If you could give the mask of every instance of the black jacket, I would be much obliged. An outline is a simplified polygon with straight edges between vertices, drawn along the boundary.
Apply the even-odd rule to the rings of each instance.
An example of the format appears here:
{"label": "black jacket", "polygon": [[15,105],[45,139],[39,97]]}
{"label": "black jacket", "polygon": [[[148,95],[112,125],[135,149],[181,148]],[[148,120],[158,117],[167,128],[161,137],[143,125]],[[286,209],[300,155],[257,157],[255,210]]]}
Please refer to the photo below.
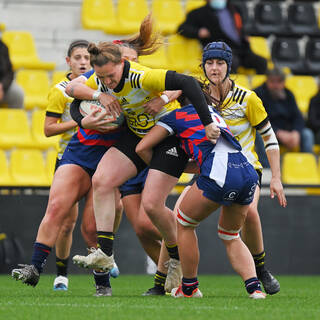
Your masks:
{"label": "black jacket", "polygon": [[292,92],[285,88],[286,94],[286,98],[282,100],[274,100],[270,94],[265,83],[259,87],[254,90],[258,96],[262,101],[268,114],[269,119],[273,128],[275,132],[280,129],[288,131],[296,130],[301,132],[305,125],[304,120],[300,111],[296,103],[295,97]]}
{"label": "black jacket", "polygon": [[310,101],[308,113],[308,117],[307,124],[309,128],[313,130],[314,133],[316,133],[320,131],[320,90]]}
{"label": "black jacket", "polygon": [[[204,6],[191,11],[187,15],[186,20],[180,25],[178,29],[178,33],[188,38],[194,38],[198,39],[201,43],[203,47],[207,44],[214,41],[224,41],[230,46],[233,51],[235,50],[239,54],[243,53],[250,48],[248,42],[243,34],[242,23],[240,14],[234,6],[228,4],[228,8],[232,15],[235,21],[235,24],[239,33],[241,40],[240,45],[229,38],[223,31],[220,26],[217,11],[212,8],[208,3]],[[198,36],[198,32],[200,28],[207,28],[211,34],[211,38],[200,39]]]}
{"label": "black jacket", "polygon": [[14,75],[11,62],[10,60],[7,46],[0,40],[0,82],[1,82],[3,86],[4,92],[6,92],[10,86],[13,80]]}

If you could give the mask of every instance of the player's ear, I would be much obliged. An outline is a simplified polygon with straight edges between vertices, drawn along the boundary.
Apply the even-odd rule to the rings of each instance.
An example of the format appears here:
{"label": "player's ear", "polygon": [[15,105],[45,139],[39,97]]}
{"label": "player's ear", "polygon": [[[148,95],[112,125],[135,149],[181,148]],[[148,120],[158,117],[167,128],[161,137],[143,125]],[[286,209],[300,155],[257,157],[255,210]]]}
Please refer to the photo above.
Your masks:
{"label": "player's ear", "polygon": [[66,62],[70,67],[70,57],[68,55],[66,58]]}

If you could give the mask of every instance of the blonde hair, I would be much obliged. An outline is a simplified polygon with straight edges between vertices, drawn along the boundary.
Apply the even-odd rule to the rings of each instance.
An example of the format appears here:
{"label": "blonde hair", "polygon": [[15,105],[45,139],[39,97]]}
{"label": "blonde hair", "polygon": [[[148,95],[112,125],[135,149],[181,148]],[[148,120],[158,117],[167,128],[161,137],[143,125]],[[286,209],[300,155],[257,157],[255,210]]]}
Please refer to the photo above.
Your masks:
{"label": "blonde hair", "polygon": [[111,42],[99,42],[97,46],[95,43],[90,43],[88,47],[88,51],[90,55],[90,63],[92,67],[95,65],[100,67],[108,63],[109,62],[111,62],[115,64],[119,64],[121,61],[122,55],[119,46]]}

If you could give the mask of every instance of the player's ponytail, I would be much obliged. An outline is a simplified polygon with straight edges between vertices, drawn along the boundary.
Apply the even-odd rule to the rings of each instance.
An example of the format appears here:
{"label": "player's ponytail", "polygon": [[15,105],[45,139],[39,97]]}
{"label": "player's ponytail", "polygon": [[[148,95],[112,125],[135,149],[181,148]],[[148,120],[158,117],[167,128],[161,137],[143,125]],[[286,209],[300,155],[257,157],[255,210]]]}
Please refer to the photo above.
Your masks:
{"label": "player's ponytail", "polygon": [[139,33],[130,38],[126,39],[120,40],[121,44],[119,42],[119,45],[128,47],[133,49],[137,52],[138,56],[143,55],[149,55],[155,52],[163,43],[160,35],[158,32],[154,32],[153,27],[153,21],[151,13],[145,17],[140,26],[140,30]]}
{"label": "player's ponytail", "polygon": [[121,52],[118,45],[115,44],[110,42],[99,42],[98,46],[94,43],[90,43],[88,47],[88,51],[90,55],[90,62],[92,66],[96,65],[100,67],[110,62],[117,64],[121,62]]}

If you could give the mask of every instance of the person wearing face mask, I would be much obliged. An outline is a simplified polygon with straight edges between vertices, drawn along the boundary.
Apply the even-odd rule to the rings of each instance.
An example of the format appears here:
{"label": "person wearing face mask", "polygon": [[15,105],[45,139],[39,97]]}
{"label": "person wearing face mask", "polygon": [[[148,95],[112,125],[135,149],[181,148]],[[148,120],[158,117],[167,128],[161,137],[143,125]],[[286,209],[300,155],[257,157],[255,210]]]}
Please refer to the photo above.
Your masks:
{"label": "person wearing face mask", "polygon": [[233,54],[233,60],[231,72],[236,73],[238,67],[242,66],[246,68],[254,68],[258,74],[263,74],[266,72],[267,62],[264,58],[253,53],[250,47],[249,41],[244,33],[241,16],[236,7],[231,4],[226,0],[207,0],[206,5],[191,11],[188,14],[185,21],[179,26],[178,33],[185,37],[190,38],[198,39],[204,48],[209,43],[215,41],[224,41],[231,47]]}
{"label": "person wearing face mask", "polygon": [[[300,152],[313,152],[314,136],[311,130],[305,127],[305,122],[296,102],[295,98],[292,92],[285,87],[285,75],[282,70],[278,68],[276,68],[266,71],[267,78],[266,82],[254,90],[261,100],[262,100],[279,143],[291,151],[300,147]],[[259,158],[263,159],[265,156],[259,145],[258,146]]]}

